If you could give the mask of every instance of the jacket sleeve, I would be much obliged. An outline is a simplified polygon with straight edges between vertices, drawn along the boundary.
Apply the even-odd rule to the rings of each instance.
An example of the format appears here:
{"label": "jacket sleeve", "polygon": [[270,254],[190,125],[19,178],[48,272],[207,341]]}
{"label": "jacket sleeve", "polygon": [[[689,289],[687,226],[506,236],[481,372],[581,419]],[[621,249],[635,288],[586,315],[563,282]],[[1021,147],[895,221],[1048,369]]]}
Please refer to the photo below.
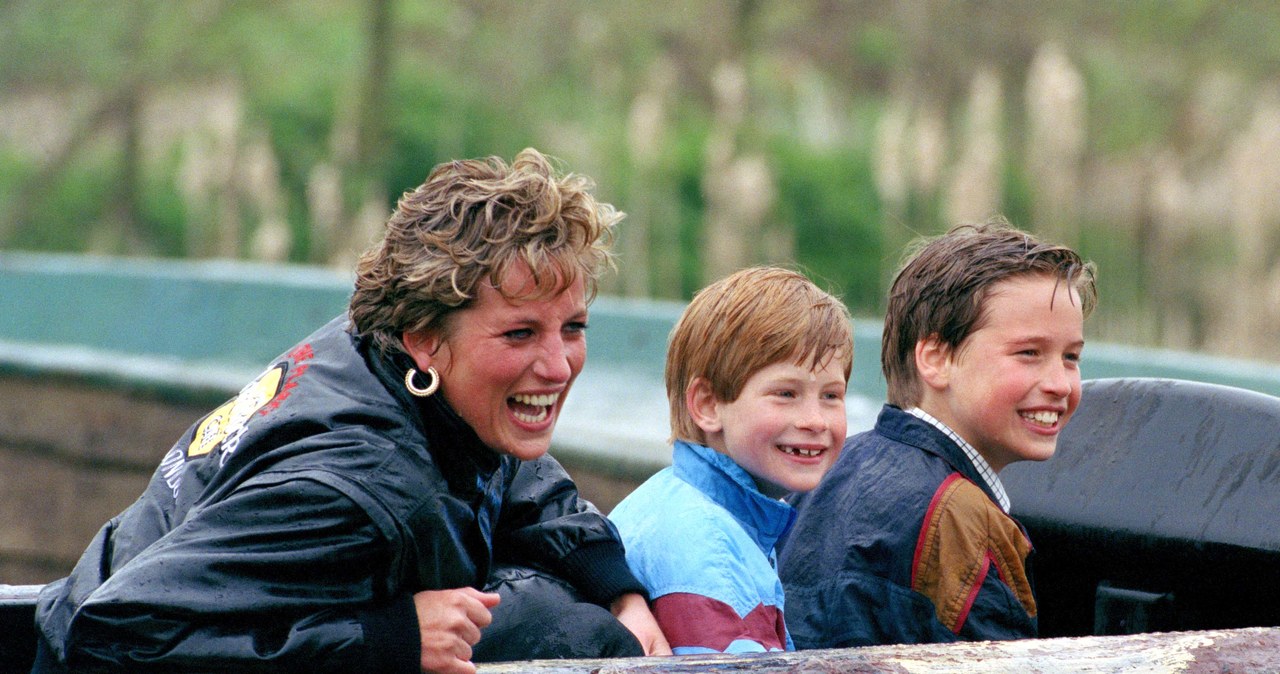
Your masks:
{"label": "jacket sleeve", "polygon": [[789,644],[782,614],[782,589],[771,559],[732,514],[687,483],[665,472],[633,492],[610,513],[622,534],[630,567],[650,592],[653,615],[675,654],[742,653],[788,650]]}
{"label": "jacket sleeve", "polygon": [[1035,637],[1037,608],[1025,565],[1032,547],[1017,523],[992,502],[980,488],[954,473],[937,490],[926,514],[918,541],[912,571],[912,588],[933,601],[938,620],[953,633],[967,640],[990,640]]}
{"label": "jacket sleeve", "polygon": [[781,589],[770,561],[755,544],[725,531],[724,526],[737,526],[726,512],[721,520],[704,520],[691,509],[687,520],[677,525],[667,516],[651,518],[640,525],[639,530],[628,534],[629,560],[654,597],[652,604],[654,617],[676,655],[718,653],[749,653],[788,650],[790,646],[781,609]]}
{"label": "jacket sleeve", "polygon": [[662,631],[676,655],[716,653],[748,653],[786,650],[785,632],[781,613],[777,608],[760,604],[745,616],[741,615],[729,604],[706,595],[690,592],[675,592],[658,597],[653,603],[653,613]]}
{"label": "jacket sleeve", "polygon": [[289,479],[255,486],[245,485],[224,499],[189,513],[186,520],[112,574],[79,601],[70,595],[64,610],[70,612],[62,652],[71,671],[183,671],[216,669],[245,672],[277,672],[281,670],[418,672],[419,648],[416,612],[410,594],[390,596],[386,589],[387,546],[374,524],[355,504],[335,490],[306,479]]}
{"label": "jacket sleeve", "polygon": [[507,468],[515,472],[506,492],[493,545],[495,558],[501,562],[539,567],[570,582],[590,601],[604,606],[626,592],[644,593],[643,586],[628,569],[621,540],[612,523],[592,504],[579,496],[576,485],[559,463],[547,454],[536,460],[515,462]]}

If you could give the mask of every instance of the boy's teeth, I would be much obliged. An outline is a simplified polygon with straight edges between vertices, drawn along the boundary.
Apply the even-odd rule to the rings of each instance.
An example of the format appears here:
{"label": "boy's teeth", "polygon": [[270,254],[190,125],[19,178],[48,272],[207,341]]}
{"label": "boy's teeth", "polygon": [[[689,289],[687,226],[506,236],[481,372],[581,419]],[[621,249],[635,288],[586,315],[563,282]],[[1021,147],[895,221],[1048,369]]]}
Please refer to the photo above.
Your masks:
{"label": "boy's teeth", "polygon": [[793,455],[808,457],[815,457],[821,454],[822,449],[805,449],[787,446],[779,446],[784,452]]}
{"label": "boy's teeth", "polygon": [[1039,411],[1028,413],[1022,413],[1023,417],[1035,422],[1047,425],[1051,425],[1056,424],[1060,416],[1058,412],[1050,411]]}

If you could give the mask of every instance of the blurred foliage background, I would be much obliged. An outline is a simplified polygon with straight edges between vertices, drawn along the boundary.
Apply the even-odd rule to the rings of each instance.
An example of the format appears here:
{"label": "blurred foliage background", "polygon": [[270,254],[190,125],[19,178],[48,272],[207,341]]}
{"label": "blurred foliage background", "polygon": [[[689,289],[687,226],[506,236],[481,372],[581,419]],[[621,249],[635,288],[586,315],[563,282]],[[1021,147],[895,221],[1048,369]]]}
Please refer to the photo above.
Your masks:
{"label": "blurred foliage background", "polygon": [[513,154],[532,145],[598,181],[598,195],[629,213],[618,234],[619,271],[603,288],[609,294],[684,299],[710,279],[748,263],[796,264],[846,299],[857,316],[879,317],[885,286],[910,238],[1001,213],[1020,226],[1077,247],[1100,266],[1102,304],[1087,328],[1089,338],[1276,360],[1280,351],[1280,2],[1198,0],[651,0],[625,3],[584,0],[8,0],[0,4],[0,248],[177,257],[234,257],[350,268],[403,192],[421,183],[433,164],[453,158]]}

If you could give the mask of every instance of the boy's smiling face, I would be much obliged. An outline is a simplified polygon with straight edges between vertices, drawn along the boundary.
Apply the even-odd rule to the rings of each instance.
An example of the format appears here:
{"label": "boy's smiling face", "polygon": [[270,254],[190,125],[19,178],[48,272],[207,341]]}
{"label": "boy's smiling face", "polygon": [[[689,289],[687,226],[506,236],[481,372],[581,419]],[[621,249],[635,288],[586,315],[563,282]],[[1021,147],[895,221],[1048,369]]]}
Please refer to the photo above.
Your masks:
{"label": "boy's smiling face", "polygon": [[922,340],[916,347],[917,367],[924,387],[920,407],[972,444],[997,472],[1010,463],[1022,460],[1046,460],[1054,454],[1059,433],[1078,406],[1081,390],[1079,362],[1084,343],[1082,304],[1068,283],[1047,275],[1028,275],[1007,279],[994,285],[985,299],[984,320],[953,352],[935,339]]}
{"label": "boy's smiling face", "polygon": [[842,446],[847,428],[845,400],[846,381],[839,358],[830,358],[817,370],[790,362],[775,363],[759,370],[748,378],[736,400],[731,402],[715,401],[705,379],[696,380],[688,398],[694,418],[706,434],[707,445],[727,455],[752,476],[761,492],[772,497],[780,497],[788,493],[808,491],[815,487],[834,462]]}

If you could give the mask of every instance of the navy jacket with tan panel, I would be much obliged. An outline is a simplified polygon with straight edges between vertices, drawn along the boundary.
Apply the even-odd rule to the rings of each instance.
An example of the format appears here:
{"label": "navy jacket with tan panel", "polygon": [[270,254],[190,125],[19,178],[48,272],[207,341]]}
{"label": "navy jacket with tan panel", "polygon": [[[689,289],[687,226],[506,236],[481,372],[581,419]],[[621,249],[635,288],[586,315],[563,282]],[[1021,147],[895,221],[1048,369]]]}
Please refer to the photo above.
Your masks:
{"label": "navy jacket with tan panel", "polygon": [[874,429],[848,438],[838,461],[816,490],[794,500],[800,515],[782,547],[779,569],[787,595],[786,620],[797,648],[824,648],[896,643],[914,643],[1024,638],[1037,636],[1037,612],[1029,566],[1033,548],[1022,527],[1004,512],[961,448],[932,425],[894,406],[884,406]]}

